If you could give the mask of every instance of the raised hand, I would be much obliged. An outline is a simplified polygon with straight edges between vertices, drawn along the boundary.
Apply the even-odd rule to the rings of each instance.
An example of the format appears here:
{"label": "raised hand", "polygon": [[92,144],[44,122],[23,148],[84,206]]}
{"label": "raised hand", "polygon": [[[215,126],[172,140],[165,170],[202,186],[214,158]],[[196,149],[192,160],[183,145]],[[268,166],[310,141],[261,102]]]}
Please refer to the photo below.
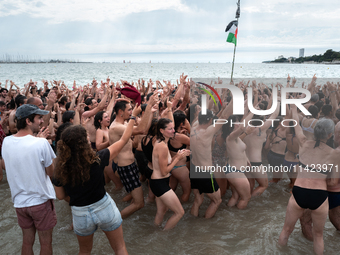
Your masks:
{"label": "raised hand", "polygon": [[136,117],[137,116],[141,113],[142,110],[140,104],[139,106],[137,102],[132,112],[132,116]]}
{"label": "raised hand", "polygon": [[46,127],[42,127],[37,135],[37,137],[44,138],[46,139],[50,133],[48,128]]}

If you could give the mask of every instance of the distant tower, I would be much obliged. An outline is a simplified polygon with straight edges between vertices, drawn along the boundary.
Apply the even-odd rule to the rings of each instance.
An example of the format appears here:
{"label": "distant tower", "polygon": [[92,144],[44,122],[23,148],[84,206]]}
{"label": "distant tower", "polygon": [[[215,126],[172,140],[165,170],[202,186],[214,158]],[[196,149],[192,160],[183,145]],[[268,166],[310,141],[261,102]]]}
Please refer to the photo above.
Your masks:
{"label": "distant tower", "polygon": [[304,48],[303,48],[299,50],[299,57],[304,57]]}

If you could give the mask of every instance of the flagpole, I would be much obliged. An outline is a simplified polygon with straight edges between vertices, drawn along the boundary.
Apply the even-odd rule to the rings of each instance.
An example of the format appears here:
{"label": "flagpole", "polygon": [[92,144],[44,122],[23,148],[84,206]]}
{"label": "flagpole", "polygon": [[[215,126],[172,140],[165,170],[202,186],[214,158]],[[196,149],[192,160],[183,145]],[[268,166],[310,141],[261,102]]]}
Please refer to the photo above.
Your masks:
{"label": "flagpole", "polygon": [[[235,57],[236,47],[236,43],[234,46],[233,60],[232,65],[231,80],[232,83],[233,81],[233,75],[234,65]],[[238,23],[238,17],[237,19],[237,25]]]}
{"label": "flagpole", "polygon": [[[231,78],[231,82],[233,82],[233,75],[234,67],[235,55],[236,51],[237,37],[236,40],[234,47],[233,59],[232,66]],[[238,22],[240,14],[240,0],[238,0],[237,4],[237,8],[235,17],[237,20],[237,31],[238,29]]]}

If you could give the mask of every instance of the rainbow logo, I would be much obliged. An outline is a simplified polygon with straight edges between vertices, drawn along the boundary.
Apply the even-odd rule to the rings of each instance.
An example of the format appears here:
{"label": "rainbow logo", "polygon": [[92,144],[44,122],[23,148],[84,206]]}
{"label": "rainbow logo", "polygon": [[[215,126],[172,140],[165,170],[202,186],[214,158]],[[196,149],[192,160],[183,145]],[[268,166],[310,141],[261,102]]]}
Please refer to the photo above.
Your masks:
{"label": "rainbow logo", "polygon": [[[197,82],[198,84],[203,85],[210,89],[210,90],[214,92],[218,99],[222,107],[222,102],[220,97],[217,92],[213,87],[201,82]],[[217,106],[217,103],[212,93],[208,91],[209,90],[202,88],[198,88],[206,92],[213,100],[216,106]]]}

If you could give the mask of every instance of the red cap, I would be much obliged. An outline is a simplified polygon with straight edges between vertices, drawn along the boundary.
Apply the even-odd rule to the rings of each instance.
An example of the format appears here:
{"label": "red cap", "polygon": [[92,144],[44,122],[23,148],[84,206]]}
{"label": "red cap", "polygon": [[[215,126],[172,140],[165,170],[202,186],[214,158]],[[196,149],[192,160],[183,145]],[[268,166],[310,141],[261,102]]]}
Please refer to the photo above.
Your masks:
{"label": "red cap", "polygon": [[139,104],[137,105],[141,105],[141,95],[136,88],[129,84],[125,84],[129,86],[127,87],[121,88],[117,88],[121,93],[122,94],[127,97],[133,100]]}

